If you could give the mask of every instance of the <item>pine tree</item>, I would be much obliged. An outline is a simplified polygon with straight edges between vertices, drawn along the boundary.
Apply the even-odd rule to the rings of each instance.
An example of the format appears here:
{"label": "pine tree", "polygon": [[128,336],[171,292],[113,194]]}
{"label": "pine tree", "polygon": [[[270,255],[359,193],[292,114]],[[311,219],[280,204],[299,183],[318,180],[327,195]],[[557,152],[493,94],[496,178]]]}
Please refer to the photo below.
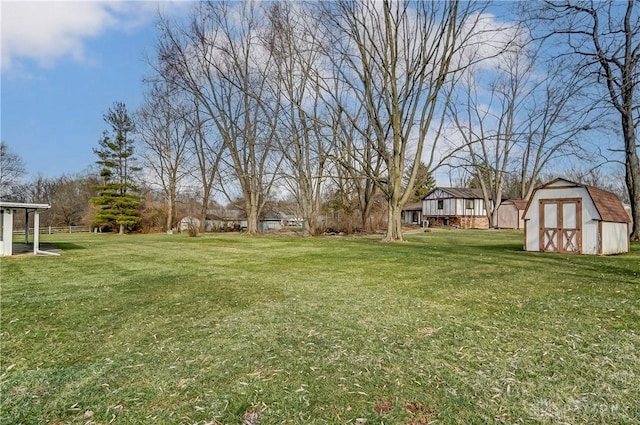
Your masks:
{"label": "pine tree", "polygon": [[[421,202],[424,197],[432,190],[435,188],[436,182],[431,172],[423,162],[420,162],[416,175],[413,188],[411,195],[408,199],[408,202]],[[409,179],[410,171],[405,174],[405,184]]]}
{"label": "pine tree", "polygon": [[131,135],[136,131],[132,120],[127,111],[124,103],[116,102],[107,112],[103,118],[110,127],[110,131],[105,131],[99,142],[99,148],[92,149],[99,159],[95,162],[101,167],[100,172],[102,184],[95,188],[99,194],[90,201],[99,208],[93,220],[97,223],[115,225],[119,227],[119,233],[123,234],[126,228],[129,232],[140,220],[140,209],[142,198],[139,194],[139,188],[135,185],[133,177],[140,168],[135,166],[136,159],[134,155],[134,141]]}

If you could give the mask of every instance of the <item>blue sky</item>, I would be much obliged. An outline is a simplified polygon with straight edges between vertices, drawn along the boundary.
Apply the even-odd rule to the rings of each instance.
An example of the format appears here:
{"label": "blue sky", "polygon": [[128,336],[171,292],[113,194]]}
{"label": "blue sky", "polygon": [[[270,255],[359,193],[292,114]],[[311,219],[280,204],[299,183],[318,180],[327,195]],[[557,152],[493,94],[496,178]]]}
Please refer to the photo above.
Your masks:
{"label": "blue sky", "polygon": [[1,1],[0,5],[2,50],[0,134],[3,141],[24,160],[30,178],[40,175],[51,177],[82,172],[94,163],[96,158],[92,150],[107,127],[102,116],[115,101],[123,101],[131,113],[141,104],[143,89],[142,79],[149,71],[146,56],[153,56],[156,33],[155,26],[156,12],[159,6],[167,13],[180,13],[187,9],[187,2],[100,2],[96,1],[74,2],[13,2]]}

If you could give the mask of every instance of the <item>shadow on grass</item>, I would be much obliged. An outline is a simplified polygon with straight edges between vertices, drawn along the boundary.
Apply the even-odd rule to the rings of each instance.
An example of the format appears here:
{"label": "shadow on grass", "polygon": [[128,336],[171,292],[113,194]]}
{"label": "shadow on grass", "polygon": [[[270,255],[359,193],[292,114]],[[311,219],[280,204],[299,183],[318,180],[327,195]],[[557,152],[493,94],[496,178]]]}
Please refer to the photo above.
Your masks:
{"label": "shadow on grass", "polygon": [[76,250],[87,249],[85,246],[76,244],[75,243],[65,242],[53,242],[46,244],[48,245],[64,251],[72,250]]}

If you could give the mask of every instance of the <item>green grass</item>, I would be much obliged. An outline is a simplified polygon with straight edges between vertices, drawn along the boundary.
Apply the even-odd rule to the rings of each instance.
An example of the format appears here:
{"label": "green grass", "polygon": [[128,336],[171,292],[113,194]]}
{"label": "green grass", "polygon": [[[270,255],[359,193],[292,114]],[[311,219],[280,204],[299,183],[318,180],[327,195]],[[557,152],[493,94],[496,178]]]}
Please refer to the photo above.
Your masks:
{"label": "green grass", "polygon": [[235,234],[203,235],[193,239],[182,235],[55,235],[42,237],[64,249],[62,257],[3,257],[0,266],[1,297],[0,424],[150,424],[240,424],[244,421],[261,424],[484,424],[488,423],[593,424],[640,424],[640,245],[634,244],[629,255],[602,257],[526,253],[521,250],[522,235],[516,232],[478,231],[445,231],[410,235],[406,244],[383,244],[376,238],[300,238],[284,236],[250,237]]}

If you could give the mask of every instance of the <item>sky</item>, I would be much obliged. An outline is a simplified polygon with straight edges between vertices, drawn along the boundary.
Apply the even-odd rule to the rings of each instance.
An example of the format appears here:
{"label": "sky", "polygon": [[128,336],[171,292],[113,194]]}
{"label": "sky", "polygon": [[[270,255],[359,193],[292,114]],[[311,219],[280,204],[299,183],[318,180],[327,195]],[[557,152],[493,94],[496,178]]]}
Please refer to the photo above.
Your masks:
{"label": "sky", "polygon": [[[141,104],[144,90],[143,79],[150,71],[147,57],[153,57],[157,33],[155,26],[159,10],[170,16],[180,16],[189,12],[192,3],[183,0],[173,1],[100,1],[96,0],[72,1],[0,1],[1,77],[0,135],[3,142],[24,160],[27,170],[26,182],[40,176],[52,178],[86,172],[97,160],[93,151],[107,126],[102,117],[116,101],[125,103],[129,112],[134,112]],[[438,175],[439,183],[450,183],[450,176]]]}
{"label": "sky", "polygon": [[104,113],[117,101],[124,102],[130,112],[135,111],[141,103],[144,89],[143,78],[150,73],[147,57],[153,57],[157,32],[155,26],[158,8],[169,14],[184,13],[188,8],[188,2],[114,1],[23,1],[19,2],[0,0],[1,35],[1,100],[0,131],[1,139],[24,160],[28,172],[27,180],[37,176],[54,177],[77,174],[87,170],[97,160],[93,151],[107,126],[103,119]]}

